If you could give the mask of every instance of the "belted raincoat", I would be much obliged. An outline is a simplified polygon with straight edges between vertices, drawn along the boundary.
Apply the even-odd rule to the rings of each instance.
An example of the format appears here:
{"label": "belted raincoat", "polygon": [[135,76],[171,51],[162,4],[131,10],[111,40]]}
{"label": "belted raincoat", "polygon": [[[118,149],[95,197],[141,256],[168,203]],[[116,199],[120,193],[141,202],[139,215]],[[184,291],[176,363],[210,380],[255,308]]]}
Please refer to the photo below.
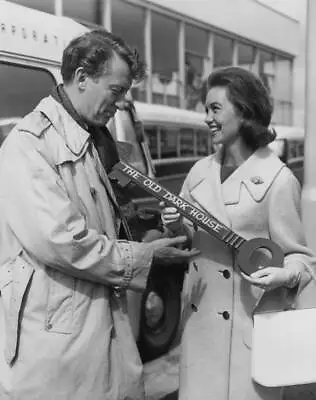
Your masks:
{"label": "belted raincoat", "polygon": [[310,281],[309,264],[311,254],[306,246],[299,215],[300,191],[299,184],[289,169],[267,147],[258,150],[222,183],[220,176],[221,162],[221,151],[197,162],[190,172],[184,183],[181,195],[188,201],[217,218],[222,223],[246,239],[261,237],[272,239],[281,246],[285,254],[285,268],[300,264],[302,272],[300,287],[291,290],[282,288],[266,293],[261,289],[253,286],[242,278],[235,263],[235,257],[232,250],[224,244],[201,229],[194,230],[188,220],[186,223],[193,236],[193,246],[202,251],[190,265],[183,292],[183,332],[181,348],[179,400],[203,400],[207,399],[226,400],[278,400],[282,398],[282,389],[262,387],[251,380],[251,340],[253,323],[252,319],[253,313],[262,310],[283,310],[287,301],[293,301],[294,292],[301,290]]}
{"label": "belted raincoat", "polygon": [[33,112],[26,116],[9,135],[0,151],[0,281],[2,316],[0,342],[0,398],[20,400],[92,400],[143,399],[142,367],[127,316],[125,288],[141,289],[145,287],[152,259],[152,251],[148,244],[118,240],[118,232],[121,222],[115,212],[115,200],[110,184],[88,133],[77,124],[62,106],[49,96],[42,100]]}

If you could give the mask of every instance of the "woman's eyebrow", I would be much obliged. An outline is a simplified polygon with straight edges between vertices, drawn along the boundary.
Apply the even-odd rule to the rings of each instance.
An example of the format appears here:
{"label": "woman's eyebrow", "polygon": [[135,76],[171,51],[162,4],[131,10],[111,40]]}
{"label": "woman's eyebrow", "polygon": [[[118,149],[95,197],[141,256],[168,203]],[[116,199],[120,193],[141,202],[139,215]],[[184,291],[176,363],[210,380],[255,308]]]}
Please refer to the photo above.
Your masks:
{"label": "woman's eyebrow", "polygon": [[214,102],[209,102],[205,104],[205,107],[208,108],[214,106],[220,106],[222,105],[218,102],[216,101],[212,101]]}

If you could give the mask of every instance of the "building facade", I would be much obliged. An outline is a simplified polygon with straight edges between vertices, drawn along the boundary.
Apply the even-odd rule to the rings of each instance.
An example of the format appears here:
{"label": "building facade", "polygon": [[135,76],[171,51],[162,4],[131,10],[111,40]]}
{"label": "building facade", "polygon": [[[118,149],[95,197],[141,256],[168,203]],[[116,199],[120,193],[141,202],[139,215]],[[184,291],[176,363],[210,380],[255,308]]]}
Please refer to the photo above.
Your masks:
{"label": "building facade", "polygon": [[295,62],[300,49],[300,23],[293,18],[279,12],[256,0],[125,0],[9,0],[12,2],[53,14],[71,17],[84,24],[91,27],[100,25],[123,37],[137,49],[148,65],[147,79],[133,89],[133,95],[137,100],[202,111],[206,77],[213,69],[232,65],[239,66],[253,71],[259,75],[269,89],[274,105],[273,123],[291,125],[294,121],[295,110],[294,87],[293,89]]}

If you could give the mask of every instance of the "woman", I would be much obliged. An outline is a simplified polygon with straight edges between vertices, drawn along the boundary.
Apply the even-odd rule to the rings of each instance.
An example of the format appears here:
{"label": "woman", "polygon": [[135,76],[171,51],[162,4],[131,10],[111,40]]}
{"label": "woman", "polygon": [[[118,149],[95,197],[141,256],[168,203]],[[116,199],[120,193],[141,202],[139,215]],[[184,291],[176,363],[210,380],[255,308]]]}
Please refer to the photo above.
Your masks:
{"label": "woman", "polygon": [[252,316],[255,311],[282,310],[288,301],[310,281],[308,267],[311,253],[306,246],[299,215],[300,190],[299,183],[291,172],[272,152],[267,145],[276,137],[268,128],[271,120],[272,107],[267,90],[256,76],[250,72],[236,67],[230,67],[213,72],[208,79],[208,90],[206,100],[206,122],[210,129],[214,145],[220,148],[216,153],[197,162],[187,176],[180,195],[196,206],[210,213],[227,226],[246,239],[257,237],[267,237],[279,244],[285,253],[284,268],[264,267],[248,276],[236,265],[234,252],[224,244],[201,229],[194,228],[188,220],[182,221],[175,208],[168,207],[163,210],[162,217],[164,224],[175,230],[180,221],[192,237],[193,246],[201,251],[200,255],[191,263],[184,288],[184,305],[179,400],[231,400],[282,399],[282,389],[262,387],[251,379],[251,350]]}

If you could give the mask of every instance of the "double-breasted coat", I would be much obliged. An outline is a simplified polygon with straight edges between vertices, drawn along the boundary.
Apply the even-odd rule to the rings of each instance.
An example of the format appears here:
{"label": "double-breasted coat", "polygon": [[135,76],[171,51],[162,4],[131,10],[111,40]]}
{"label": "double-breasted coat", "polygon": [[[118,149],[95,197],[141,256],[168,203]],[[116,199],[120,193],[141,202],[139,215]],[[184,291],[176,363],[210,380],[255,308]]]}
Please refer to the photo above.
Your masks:
{"label": "double-breasted coat", "polygon": [[[189,222],[185,221],[193,237],[193,246],[202,252],[191,264],[186,279],[183,293],[183,330],[181,348],[180,377],[180,400],[255,400],[259,399],[272,400],[281,399],[282,388],[266,388],[255,383],[251,378],[251,348],[252,314],[260,309],[271,310],[282,310],[292,291],[282,288],[264,294],[262,289],[254,287],[242,278],[235,263],[235,255],[227,246],[201,229],[195,231]],[[247,239],[261,237],[272,239],[281,246],[285,254],[284,268],[301,267],[300,288],[294,290],[301,290],[310,280],[309,268],[310,252],[306,247],[300,219],[300,188],[298,182],[290,170],[267,148],[260,148],[221,184],[220,169],[221,151],[202,160],[195,164],[185,180],[181,194],[186,200],[215,216],[218,220],[237,233]]]}
{"label": "double-breasted coat", "polygon": [[50,96],[42,100],[35,110],[23,119],[7,138],[0,151],[0,281],[2,316],[0,327],[0,399],[31,400],[103,400],[144,399],[142,367],[127,316],[124,291],[113,291],[113,287],[137,289],[144,289],[152,259],[152,251],[149,245],[117,239],[120,223],[113,206],[115,201],[110,184],[88,133],[79,126],[62,106]]}

